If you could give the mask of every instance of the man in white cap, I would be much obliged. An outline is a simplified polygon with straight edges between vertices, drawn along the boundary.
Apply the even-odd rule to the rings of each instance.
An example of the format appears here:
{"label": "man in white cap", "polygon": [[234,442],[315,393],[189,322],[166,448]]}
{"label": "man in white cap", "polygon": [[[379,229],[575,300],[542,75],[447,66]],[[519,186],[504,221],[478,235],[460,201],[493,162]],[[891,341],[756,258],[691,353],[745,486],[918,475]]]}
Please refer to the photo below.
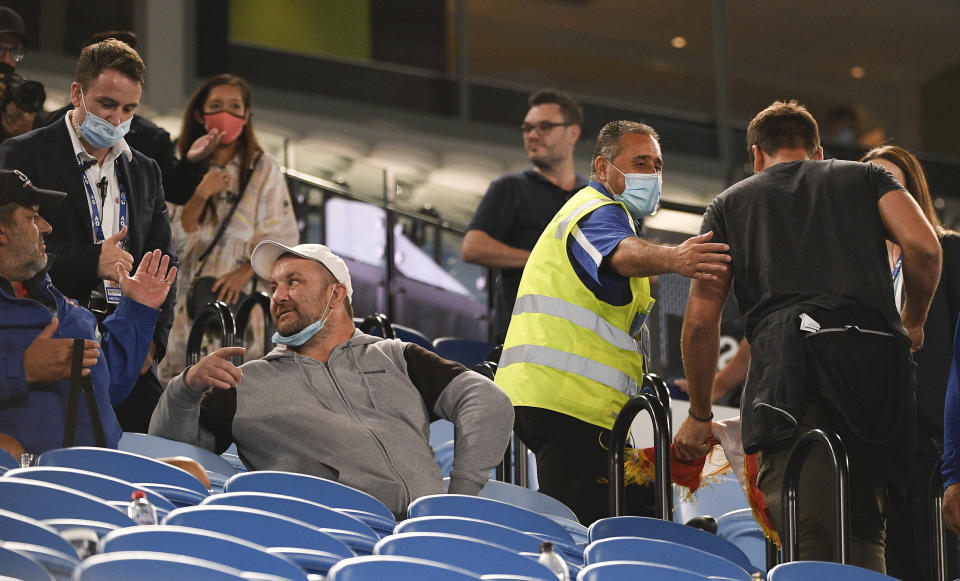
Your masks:
{"label": "man in white cap", "polygon": [[[225,448],[230,439],[236,443],[240,457],[249,468],[300,472],[338,481],[376,496],[396,514],[403,515],[409,502],[421,496],[443,492],[441,474],[429,445],[429,423],[438,418],[449,419],[455,426],[455,458],[449,486],[450,493],[477,494],[488,478],[492,467],[502,459],[513,423],[513,408],[507,396],[491,381],[457,363],[444,360],[417,345],[365,335],[354,327],[351,303],[352,287],[349,272],[343,261],[322,244],[302,244],[291,248],[268,240],[257,245],[250,259],[255,273],[270,282],[275,349],[262,358],[236,367],[228,359],[243,352],[243,347],[223,347],[187,369],[170,382],[152,418],[149,433],[213,449]],[[227,411],[229,434],[217,433],[200,423],[200,402],[205,397],[235,392],[235,410]]]}

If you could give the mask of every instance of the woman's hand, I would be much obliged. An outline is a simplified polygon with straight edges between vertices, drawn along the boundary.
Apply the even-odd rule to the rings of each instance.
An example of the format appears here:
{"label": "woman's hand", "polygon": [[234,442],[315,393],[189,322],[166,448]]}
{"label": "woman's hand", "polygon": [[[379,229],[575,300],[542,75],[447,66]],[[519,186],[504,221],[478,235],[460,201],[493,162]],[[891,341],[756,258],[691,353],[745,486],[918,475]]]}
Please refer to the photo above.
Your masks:
{"label": "woman's hand", "polygon": [[210,132],[198,138],[191,146],[186,155],[186,159],[191,162],[197,163],[209,157],[219,144],[223,137],[223,132],[213,127]]}
{"label": "woman's hand", "polygon": [[230,183],[230,176],[228,170],[211,167],[205,174],[201,181],[195,189],[194,196],[199,198],[204,202],[210,198],[221,193],[227,189]]}
{"label": "woman's hand", "polygon": [[246,284],[250,281],[254,274],[252,267],[248,262],[237,269],[229,273],[218,278],[212,286],[211,290],[217,293],[218,299],[226,304],[231,305],[237,302],[242,291]]}

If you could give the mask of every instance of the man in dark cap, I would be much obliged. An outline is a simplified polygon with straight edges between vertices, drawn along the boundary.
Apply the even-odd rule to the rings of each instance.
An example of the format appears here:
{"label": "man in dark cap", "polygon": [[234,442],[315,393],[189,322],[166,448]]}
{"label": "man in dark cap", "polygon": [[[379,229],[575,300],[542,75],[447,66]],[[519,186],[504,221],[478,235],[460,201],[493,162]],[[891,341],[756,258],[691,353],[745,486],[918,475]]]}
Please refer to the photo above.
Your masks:
{"label": "man in dark cap", "polygon": [[[0,141],[7,138],[25,133],[33,128],[39,110],[27,111],[22,108],[14,101],[7,102],[5,98],[6,88],[14,76],[16,67],[22,60],[24,56],[24,41],[26,37],[24,21],[18,13],[11,8],[0,6],[0,103],[4,103],[0,113]],[[34,97],[40,98],[38,107],[42,107],[42,103],[45,98],[41,84],[32,83],[41,90]]]}
{"label": "man in dark cap", "polygon": [[170,258],[157,250],[145,254],[134,276],[129,275],[120,263],[114,264],[123,297],[115,311],[102,322],[99,335],[95,316],[55,288],[46,272],[47,260],[44,238],[53,228],[39,213],[39,207],[57,204],[67,193],[36,188],[20,170],[0,170],[0,336],[4,337],[0,353],[0,431],[16,438],[27,452],[37,454],[50,449],[74,444],[116,447],[122,432],[111,405],[124,399],[135,384],[150,347],[158,314],[176,276],[176,267],[170,267]]}

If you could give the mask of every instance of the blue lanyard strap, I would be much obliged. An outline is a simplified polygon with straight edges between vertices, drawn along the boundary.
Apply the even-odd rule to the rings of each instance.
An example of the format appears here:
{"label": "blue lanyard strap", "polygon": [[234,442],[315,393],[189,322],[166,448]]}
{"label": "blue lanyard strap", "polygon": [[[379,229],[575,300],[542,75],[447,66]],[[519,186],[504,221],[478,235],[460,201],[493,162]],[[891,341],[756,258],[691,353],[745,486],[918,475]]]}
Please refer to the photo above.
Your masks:
{"label": "blue lanyard strap", "polygon": [[898,257],[892,272],[892,279],[896,280],[901,271],[902,263],[902,252]]}
{"label": "blue lanyard strap", "polygon": [[[105,240],[99,206],[92,188],[87,176],[80,154],[78,154],[77,159],[81,174],[82,179],[90,201],[93,230],[96,240],[99,244]],[[115,174],[117,181],[119,193],[119,226],[121,230],[126,225],[126,208],[127,202],[125,190],[122,179],[122,175],[119,158],[115,159]]]}

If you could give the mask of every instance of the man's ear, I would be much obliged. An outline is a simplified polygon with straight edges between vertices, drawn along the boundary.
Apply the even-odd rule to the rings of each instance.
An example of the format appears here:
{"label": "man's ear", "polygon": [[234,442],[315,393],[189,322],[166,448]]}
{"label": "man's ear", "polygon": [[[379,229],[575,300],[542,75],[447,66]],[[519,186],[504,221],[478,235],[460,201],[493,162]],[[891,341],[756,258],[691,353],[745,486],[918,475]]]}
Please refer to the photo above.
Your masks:
{"label": "man's ear", "polygon": [[79,82],[73,82],[71,85],[71,102],[74,108],[79,108],[81,104],[81,86]]}
{"label": "man's ear", "polygon": [[570,135],[573,143],[577,142],[581,136],[582,130],[579,125],[573,125],[569,127],[570,131]]}
{"label": "man's ear", "polygon": [[760,173],[764,168],[764,163],[765,163],[763,151],[756,145],[752,145],[751,148],[753,155],[753,164],[755,173]]}
{"label": "man's ear", "polygon": [[607,169],[605,160],[602,156],[597,156],[593,162],[593,168],[594,172],[597,177],[597,181],[602,183],[606,181],[607,177]]}

